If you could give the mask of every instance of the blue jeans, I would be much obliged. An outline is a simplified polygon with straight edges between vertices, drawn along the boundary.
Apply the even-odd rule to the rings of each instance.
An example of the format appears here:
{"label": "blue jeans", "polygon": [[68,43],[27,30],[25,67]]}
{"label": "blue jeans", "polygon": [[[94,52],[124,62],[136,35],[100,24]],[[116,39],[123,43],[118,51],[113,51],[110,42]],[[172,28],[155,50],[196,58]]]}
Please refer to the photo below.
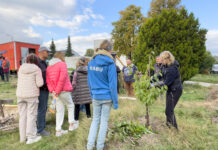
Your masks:
{"label": "blue jeans", "polygon": [[88,140],[87,149],[89,150],[94,148],[95,146],[95,142],[99,125],[100,123],[100,127],[97,142],[97,150],[103,150],[104,146],[104,144],[106,137],[107,130],[109,117],[110,116],[110,112],[112,105],[112,101],[104,100],[93,100],[93,118],[89,133]]}
{"label": "blue jeans", "polygon": [[42,132],[45,128],[46,124],[46,113],[47,109],[48,101],[49,92],[44,90],[40,90],[39,102],[38,109],[37,124],[37,133],[38,133]]}

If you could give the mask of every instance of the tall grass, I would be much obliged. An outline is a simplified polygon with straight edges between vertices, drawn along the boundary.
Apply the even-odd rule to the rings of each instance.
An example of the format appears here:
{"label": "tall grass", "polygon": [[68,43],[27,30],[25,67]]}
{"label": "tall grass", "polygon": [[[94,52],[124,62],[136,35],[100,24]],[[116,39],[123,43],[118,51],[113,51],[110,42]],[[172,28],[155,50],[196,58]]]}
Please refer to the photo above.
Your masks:
{"label": "tall grass", "polygon": [[[217,141],[218,137],[218,131],[217,124],[211,123],[211,117],[218,115],[216,111],[209,109],[203,105],[205,97],[209,91],[207,88],[198,87],[187,85],[185,89],[182,97],[179,101],[175,110],[179,129],[179,133],[173,129],[168,129],[165,125],[165,100],[157,100],[154,105],[150,108],[151,116],[151,125],[155,134],[145,135],[140,139],[138,146],[132,148],[131,143],[126,142],[122,142],[117,139],[106,142],[109,147],[109,150],[144,150],[148,149],[161,150],[173,150],[177,149],[180,150],[188,149],[192,150],[203,149],[213,150],[217,149],[218,145]],[[91,121],[87,119],[85,114],[81,112],[80,115],[80,125],[78,129],[61,137],[55,137],[55,115],[48,115],[47,120],[47,128],[45,128],[51,132],[51,137],[45,137],[39,142],[31,145],[21,144],[19,142],[19,136],[18,129],[10,132],[0,132],[0,149],[3,150],[41,150],[85,150],[86,148],[88,134]],[[111,113],[109,123],[109,129],[113,126],[116,121],[139,121],[144,125],[145,107],[139,101],[123,100],[119,100],[119,110],[111,110]],[[63,128],[66,129],[68,128],[67,118],[66,116]],[[196,90],[191,94],[189,93],[191,89]]]}

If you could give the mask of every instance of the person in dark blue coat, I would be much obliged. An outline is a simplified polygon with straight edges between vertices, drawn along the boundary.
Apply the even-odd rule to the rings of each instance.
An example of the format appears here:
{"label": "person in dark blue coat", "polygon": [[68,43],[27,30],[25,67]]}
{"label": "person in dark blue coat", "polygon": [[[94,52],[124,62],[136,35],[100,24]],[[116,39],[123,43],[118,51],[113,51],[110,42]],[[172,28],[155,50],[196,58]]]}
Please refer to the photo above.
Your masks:
{"label": "person in dark blue coat", "polygon": [[117,82],[117,74],[116,67],[115,63],[111,54],[112,50],[112,44],[108,40],[104,40],[101,44],[99,49],[98,51],[88,65],[88,82],[92,99],[93,105],[93,118],[89,133],[88,139],[87,148],[89,150],[93,149],[95,146],[95,142],[98,130],[99,127],[99,130],[97,142],[97,150],[103,150],[107,132],[108,122],[112,105],[114,109],[118,109],[118,105]]}
{"label": "person in dark blue coat", "polygon": [[171,124],[173,126],[177,129],[179,129],[178,128],[175,115],[174,112],[174,110],[178,101],[182,94],[183,89],[179,70],[179,64],[175,59],[173,55],[168,51],[165,51],[161,53],[160,56],[161,61],[164,66],[163,73],[162,71],[164,82],[163,80],[163,85],[166,85],[168,88],[166,95],[166,111],[165,111],[167,119],[166,120],[167,123],[166,123],[169,128]]}

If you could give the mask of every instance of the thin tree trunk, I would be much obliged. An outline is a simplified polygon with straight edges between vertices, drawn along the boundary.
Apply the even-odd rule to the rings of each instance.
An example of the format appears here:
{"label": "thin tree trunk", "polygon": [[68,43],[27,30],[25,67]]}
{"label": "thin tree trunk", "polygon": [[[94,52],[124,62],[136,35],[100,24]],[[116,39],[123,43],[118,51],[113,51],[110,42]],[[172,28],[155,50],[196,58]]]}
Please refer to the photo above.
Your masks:
{"label": "thin tree trunk", "polygon": [[[149,117],[149,107],[147,103],[146,106],[146,126],[147,128],[150,124]],[[151,66],[150,68],[151,62],[151,55],[149,55],[149,60],[148,71],[148,75],[150,78],[150,72]]]}
{"label": "thin tree trunk", "polygon": [[149,115],[149,108],[150,107],[146,106],[146,117],[145,115],[146,122],[145,126],[147,127],[150,126]]}

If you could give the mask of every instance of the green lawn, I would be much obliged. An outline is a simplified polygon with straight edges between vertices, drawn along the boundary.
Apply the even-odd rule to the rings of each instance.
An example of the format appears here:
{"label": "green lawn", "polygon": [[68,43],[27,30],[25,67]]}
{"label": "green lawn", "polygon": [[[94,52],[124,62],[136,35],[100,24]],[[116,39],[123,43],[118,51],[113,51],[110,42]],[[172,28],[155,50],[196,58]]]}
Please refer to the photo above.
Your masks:
{"label": "green lawn", "polygon": [[212,74],[208,75],[202,74],[198,74],[196,75],[190,79],[190,81],[194,81],[205,82],[209,83],[218,84],[218,74]]}
{"label": "green lawn", "polygon": [[[150,108],[151,114],[151,122],[152,128],[155,134],[145,135],[139,140],[139,145],[132,147],[129,141],[121,141],[117,136],[112,140],[107,141],[107,145],[109,145],[109,150],[144,150],[148,149],[161,150],[183,150],[187,149],[194,150],[205,150],[203,149],[213,150],[217,149],[218,145],[217,141],[218,137],[218,126],[210,120],[212,117],[218,114],[215,110],[210,108],[210,106],[218,105],[212,101],[204,101],[209,92],[208,88],[198,86],[184,85],[184,92],[180,101],[179,101],[175,111],[179,128],[179,132],[172,129],[168,129],[165,125],[165,99],[157,100],[154,105]],[[45,137],[39,142],[31,145],[21,144],[19,142],[19,138],[18,129],[10,132],[0,132],[0,149],[5,150],[39,150],[85,150],[90,125],[91,121],[86,118],[85,114],[81,113],[80,127],[75,131],[61,137],[55,137],[55,119],[54,115],[48,115],[47,122],[47,129],[53,134],[49,137]],[[112,127],[116,121],[139,121],[144,125],[145,119],[144,120],[145,108],[139,101],[123,100],[119,100],[119,110],[112,110],[109,123],[109,127]],[[66,116],[63,128],[66,129],[68,128],[67,118]]]}
{"label": "green lawn", "polygon": [[16,79],[13,75],[12,77],[11,75],[10,82],[6,82],[0,81],[0,99],[13,99],[15,104],[16,104],[16,94],[17,78]]}

